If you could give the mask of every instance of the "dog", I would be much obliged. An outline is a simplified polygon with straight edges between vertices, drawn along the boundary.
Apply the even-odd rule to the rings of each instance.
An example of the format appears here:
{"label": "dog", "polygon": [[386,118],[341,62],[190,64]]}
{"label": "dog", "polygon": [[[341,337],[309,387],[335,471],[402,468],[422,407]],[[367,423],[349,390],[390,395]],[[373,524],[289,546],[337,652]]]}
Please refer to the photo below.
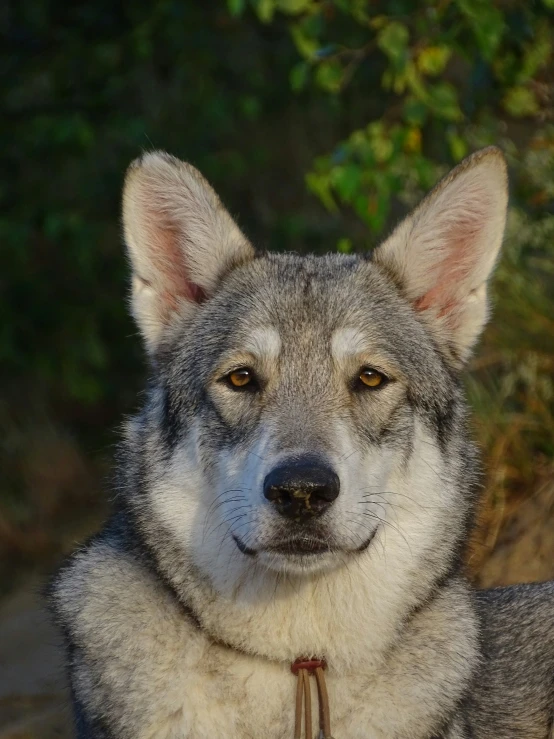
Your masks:
{"label": "dog", "polygon": [[315,736],[316,712],[320,711],[319,737],[343,739],[552,739],[554,735],[554,585],[546,583],[477,592],[463,576],[463,555],[473,523],[479,487],[479,458],[469,436],[461,374],[488,317],[487,284],[502,243],[507,207],[507,171],[502,152],[491,146],[459,163],[371,255],[256,253],[199,171],[162,152],[147,153],[129,167],[124,188],[122,224],[132,273],[131,309],[144,340],[152,375],[141,411],[127,424],[120,450],[114,512],[104,529],[63,565],[51,584],[50,603],[65,636],[78,739],[288,739]]}

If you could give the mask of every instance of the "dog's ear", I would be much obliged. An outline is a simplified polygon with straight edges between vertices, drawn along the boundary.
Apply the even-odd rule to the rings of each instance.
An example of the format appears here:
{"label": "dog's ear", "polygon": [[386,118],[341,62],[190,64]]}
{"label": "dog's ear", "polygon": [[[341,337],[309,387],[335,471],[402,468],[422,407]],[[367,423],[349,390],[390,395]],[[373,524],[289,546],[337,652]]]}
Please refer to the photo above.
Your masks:
{"label": "dog's ear", "polygon": [[162,152],[152,152],[131,163],[126,176],[123,197],[123,218],[124,234],[132,269],[132,311],[149,351],[154,354],[172,324],[176,314],[183,316],[197,309],[199,305],[213,294],[223,276],[235,267],[246,262],[254,256],[253,250],[209,184],[195,168]]}
{"label": "dog's ear", "polygon": [[487,320],[487,281],[493,269],[503,238],[508,200],[506,163],[500,149],[489,147],[472,155],[459,164],[422,202],[375,252],[374,259],[392,278],[430,329],[442,350],[456,367],[466,361]]}

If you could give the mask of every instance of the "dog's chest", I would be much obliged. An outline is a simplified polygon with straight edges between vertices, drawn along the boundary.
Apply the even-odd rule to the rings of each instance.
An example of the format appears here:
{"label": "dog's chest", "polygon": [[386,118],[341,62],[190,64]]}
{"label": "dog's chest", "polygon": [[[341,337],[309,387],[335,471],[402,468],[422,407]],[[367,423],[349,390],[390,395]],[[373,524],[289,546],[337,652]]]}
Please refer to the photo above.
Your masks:
{"label": "dog's chest", "polygon": [[[163,736],[172,739],[204,739],[209,736],[230,739],[292,739],[294,733],[295,703],[297,680],[288,667],[212,646],[195,666],[191,665],[181,681],[180,690],[172,690],[175,700],[172,706],[166,705],[169,715],[158,716],[160,730],[165,729]],[[332,732],[341,739],[381,739],[387,735],[380,724],[384,706],[379,706],[378,717],[372,717],[372,679],[362,674],[349,674],[346,678],[331,672],[326,673],[326,682],[329,694]],[[314,737],[318,734],[319,717],[316,680],[310,677],[313,727]]]}
{"label": "dog's chest", "polygon": [[[260,739],[290,739],[294,734],[296,681],[289,664],[258,657],[212,642],[206,631],[186,616],[174,597],[147,573],[143,573],[129,557],[105,561],[99,557],[92,561],[79,560],[86,572],[78,572],[61,594],[67,619],[72,618],[72,636],[78,645],[73,656],[73,687],[88,716],[111,729],[111,735],[126,739]],[[470,674],[471,663],[459,656],[465,643],[437,612],[432,619],[427,612],[424,622],[403,632],[401,643],[378,656],[366,647],[363,627],[357,631],[354,670],[340,666],[340,651],[329,662],[326,677],[330,706],[332,735],[340,739],[379,739],[427,737],[440,726],[445,711],[453,711],[465,684],[464,674]],[[318,723],[316,680],[311,677],[314,737]],[[244,627],[257,628],[254,619]]]}

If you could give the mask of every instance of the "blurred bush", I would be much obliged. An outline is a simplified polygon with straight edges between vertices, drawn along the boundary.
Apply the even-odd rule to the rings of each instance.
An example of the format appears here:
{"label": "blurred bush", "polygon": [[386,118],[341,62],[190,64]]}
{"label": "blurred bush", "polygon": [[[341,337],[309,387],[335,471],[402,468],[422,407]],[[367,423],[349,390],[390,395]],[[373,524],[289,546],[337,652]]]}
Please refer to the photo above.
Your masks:
{"label": "blurred bush", "polygon": [[[0,11],[3,175],[0,185],[0,237],[4,256],[0,332],[0,416],[3,477],[0,492],[0,547],[27,562],[59,547],[62,511],[65,531],[83,506],[94,519],[106,432],[132,404],[143,374],[139,346],[123,300],[126,270],[119,234],[119,197],[124,168],[143,149],[164,148],[198,166],[208,176],[257,245],[278,249],[351,251],[371,249],[398,218],[449,168],[473,149],[495,142],[505,150],[511,170],[512,206],[506,248],[494,285],[496,313],[467,387],[476,411],[476,434],[488,452],[487,492],[472,563],[475,574],[483,573],[490,551],[505,546],[520,507],[553,487],[554,253],[554,133],[553,0],[495,3],[484,0],[388,0],[221,0],[211,3],[159,0],[146,4],[30,0],[9,3]],[[45,545],[28,547],[41,530]],[[49,502],[41,495],[46,480]]]}

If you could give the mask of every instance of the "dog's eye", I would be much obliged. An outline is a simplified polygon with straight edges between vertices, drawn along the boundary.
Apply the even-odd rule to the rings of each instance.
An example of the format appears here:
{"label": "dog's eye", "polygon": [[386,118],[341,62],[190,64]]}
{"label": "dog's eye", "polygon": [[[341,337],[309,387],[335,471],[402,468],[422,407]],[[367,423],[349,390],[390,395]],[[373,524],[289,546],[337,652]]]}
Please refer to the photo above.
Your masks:
{"label": "dog's eye", "polygon": [[224,378],[227,383],[232,389],[241,390],[245,389],[252,390],[257,387],[257,383],[255,375],[253,371],[246,367],[244,367],[232,371]]}
{"label": "dog's eye", "polygon": [[383,386],[387,383],[388,379],[382,372],[370,367],[365,367],[360,372],[359,377],[359,381],[363,387],[366,387],[372,389],[376,389]]}

